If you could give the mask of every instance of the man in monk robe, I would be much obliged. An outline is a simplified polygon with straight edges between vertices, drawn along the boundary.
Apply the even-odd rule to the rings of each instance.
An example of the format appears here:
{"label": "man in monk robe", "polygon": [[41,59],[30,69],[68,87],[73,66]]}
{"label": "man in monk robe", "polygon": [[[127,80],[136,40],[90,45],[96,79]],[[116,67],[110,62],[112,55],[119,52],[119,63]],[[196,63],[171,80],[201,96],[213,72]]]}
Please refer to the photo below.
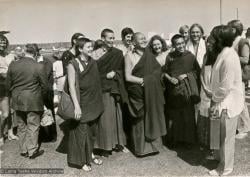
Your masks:
{"label": "man in monk robe", "polygon": [[113,48],[114,38],[114,32],[110,29],[104,29],[101,34],[101,37],[108,47],[107,52],[98,59],[97,60],[98,69],[100,74],[103,97],[104,107],[104,112],[100,118],[98,124],[96,141],[95,148],[100,149],[100,154],[106,157],[112,153],[112,150],[119,151],[123,151],[127,152],[127,150],[124,146],[126,145],[126,139],[123,127],[122,105],[126,100],[126,92],[124,84],[124,77],[123,73],[124,63],[124,59],[122,51],[114,47]]}
{"label": "man in monk robe", "polygon": [[194,105],[199,102],[199,85],[198,87],[199,66],[196,60],[194,55],[190,52],[186,50],[184,37],[178,34],[173,36],[171,40],[173,46],[175,50],[167,55],[166,63],[163,69],[166,73],[165,75],[166,81],[166,109],[168,121],[167,120],[168,128],[168,144],[172,147],[178,142],[182,142],[189,148],[191,148],[191,145],[195,143],[196,132],[195,117],[195,112]]}
{"label": "man in monk robe", "polygon": [[132,147],[133,153],[137,156],[144,157],[142,156],[157,154],[158,152],[159,138],[166,134],[166,128],[164,112],[164,97],[163,88],[161,82],[161,67],[157,61],[152,53],[146,48],[147,44],[146,39],[144,34],[140,33],[135,33],[133,36],[133,42],[135,47],[133,51],[128,52],[125,58],[125,78],[127,82],[127,86],[129,102],[129,110],[131,115],[132,123],[132,138]]}

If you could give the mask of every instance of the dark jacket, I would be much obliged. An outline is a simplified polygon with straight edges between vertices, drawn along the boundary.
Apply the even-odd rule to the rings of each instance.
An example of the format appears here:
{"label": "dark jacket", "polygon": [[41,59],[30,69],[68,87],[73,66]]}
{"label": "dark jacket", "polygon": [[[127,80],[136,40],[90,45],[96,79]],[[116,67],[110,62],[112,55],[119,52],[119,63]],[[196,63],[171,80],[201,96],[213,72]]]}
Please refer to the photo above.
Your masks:
{"label": "dark jacket", "polygon": [[49,88],[47,96],[44,101],[45,106],[49,109],[51,109],[51,110],[54,115],[54,106],[53,102],[54,94],[53,86],[54,82],[53,73],[53,65],[51,61],[47,58],[43,57],[43,61],[39,62],[39,64],[43,65],[45,74],[46,74],[46,77],[48,81],[48,90]]}
{"label": "dark jacket", "polygon": [[25,111],[44,111],[44,99],[47,98],[48,82],[44,68],[44,66],[36,62],[33,58],[24,57],[19,60],[10,64],[7,74],[6,85],[8,91],[9,91],[8,95],[12,98],[12,107],[14,110]]}

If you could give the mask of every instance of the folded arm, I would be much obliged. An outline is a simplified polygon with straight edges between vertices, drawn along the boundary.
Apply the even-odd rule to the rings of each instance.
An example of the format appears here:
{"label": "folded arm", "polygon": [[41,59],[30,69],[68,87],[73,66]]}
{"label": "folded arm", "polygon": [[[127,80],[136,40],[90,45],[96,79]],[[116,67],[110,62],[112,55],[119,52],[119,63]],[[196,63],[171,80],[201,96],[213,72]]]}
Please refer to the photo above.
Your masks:
{"label": "folded arm", "polygon": [[139,84],[143,84],[143,78],[140,78],[132,75],[133,65],[130,57],[128,56],[130,55],[126,55],[125,60],[125,78],[127,82],[130,82]]}

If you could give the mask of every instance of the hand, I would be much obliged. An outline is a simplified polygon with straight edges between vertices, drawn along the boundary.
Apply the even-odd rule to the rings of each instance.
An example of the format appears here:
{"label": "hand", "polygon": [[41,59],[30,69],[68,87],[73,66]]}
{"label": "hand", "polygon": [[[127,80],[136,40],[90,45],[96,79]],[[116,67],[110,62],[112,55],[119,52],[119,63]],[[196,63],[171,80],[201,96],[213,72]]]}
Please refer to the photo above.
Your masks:
{"label": "hand", "polygon": [[180,80],[182,80],[187,77],[187,74],[181,74],[183,75],[179,75],[178,78]]}
{"label": "hand", "polygon": [[82,115],[82,112],[80,106],[76,106],[78,107],[75,107],[75,112],[74,110],[75,116],[76,121],[77,120],[81,120],[80,119]]}
{"label": "hand", "polygon": [[0,78],[6,79],[5,78],[7,77],[7,73],[0,73]]}
{"label": "hand", "polygon": [[116,72],[112,71],[108,73],[107,73],[106,77],[108,78],[106,79],[113,79],[114,75],[115,77],[115,73]]}
{"label": "hand", "polygon": [[210,114],[213,115],[215,115],[217,110],[218,110],[215,102],[211,100],[210,110]]}
{"label": "hand", "polygon": [[212,93],[210,92],[205,91],[206,96],[211,99],[212,97]]}
{"label": "hand", "polygon": [[172,76],[169,80],[172,84],[177,85],[179,83],[178,79],[177,79],[173,77]]}

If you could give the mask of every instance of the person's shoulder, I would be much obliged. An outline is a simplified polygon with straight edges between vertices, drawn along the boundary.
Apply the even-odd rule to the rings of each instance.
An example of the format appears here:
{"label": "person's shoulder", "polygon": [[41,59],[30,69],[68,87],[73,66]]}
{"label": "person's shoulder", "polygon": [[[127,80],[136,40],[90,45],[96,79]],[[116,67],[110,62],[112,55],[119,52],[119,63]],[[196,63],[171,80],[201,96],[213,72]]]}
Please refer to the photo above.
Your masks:
{"label": "person's shoulder", "polygon": [[185,55],[195,57],[195,55],[191,52],[188,50],[186,50],[185,53]]}
{"label": "person's shoulder", "polygon": [[10,60],[15,60],[15,55],[16,54],[10,53],[6,55],[6,58]]}
{"label": "person's shoulder", "polygon": [[123,56],[123,54],[122,50],[118,49],[117,47],[113,47],[112,51],[113,49],[113,52],[120,54],[122,54]]}
{"label": "person's shoulder", "polygon": [[71,50],[68,50],[64,51],[61,57],[61,59],[65,59],[71,57],[72,57],[73,54],[69,51]]}
{"label": "person's shoulder", "polygon": [[68,66],[71,65],[74,67],[77,67],[79,62],[80,62],[78,58],[73,58],[73,59],[69,61]]}
{"label": "person's shoulder", "polygon": [[121,50],[125,47],[123,43],[120,43],[115,46],[116,48]]}
{"label": "person's shoulder", "polygon": [[244,45],[245,44],[249,45],[249,41],[245,38],[241,38],[239,42],[239,45]]}

